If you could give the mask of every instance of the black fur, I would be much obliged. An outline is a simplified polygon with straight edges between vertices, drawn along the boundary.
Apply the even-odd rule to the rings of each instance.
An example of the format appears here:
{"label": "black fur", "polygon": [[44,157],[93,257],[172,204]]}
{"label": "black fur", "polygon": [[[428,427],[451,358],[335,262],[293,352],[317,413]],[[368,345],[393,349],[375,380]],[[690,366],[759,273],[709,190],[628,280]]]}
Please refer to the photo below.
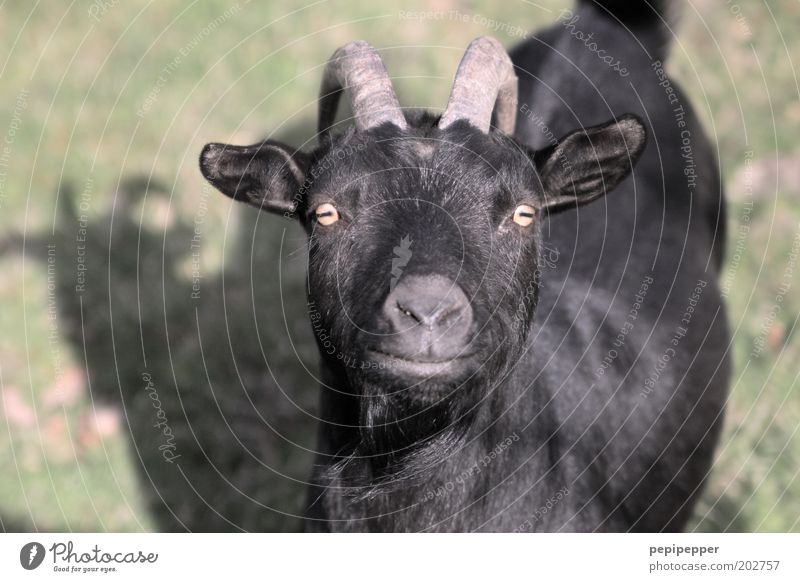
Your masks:
{"label": "black fur", "polygon": [[[677,93],[685,114],[681,128],[650,61],[654,56],[619,22],[637,23],[633,31],[653,40],[664,36],[660,20],[638,17],[627,9],[616,20],[601,8],[582,2],[573,14],[608,54],[620,56],[628,75],[623,79],[560,22],[516,49],[512,55],[520,78],[520,112],[515,140],[493,131],[486,135],[464,122],[440,131],[433,115],[413,114],[405,131],[388,124],[366,132],[344,131],[307,155],[271,141],[244,148],[212,145],[201,157],[202,173],[226,195],[300,220],[309,234],[309,311],[322,356],[319,449],[306,521],[309,530],[356,531],[574,531],[679,530],[686,522],[711,461],[727,384],[727,328],[716,279],[721,254],[722,196],[713,151],[684,97]],[[396,246],[405,238],[413,246],[401,276],[436,274],[450,279],[469,296],[476,324],[470,350],[477,355],[457,383],[432,377],[418,383],[374,367],[367,352],[389,329],[379,313],[390,288]],[[699,174],[689,189],[681,149],[686,130]],[[342,218],[328,227],[314,222],[314,209],[323,203],[334,203]],[[510,219],[520,203],[535,207],[535,223],[526,229]]]}

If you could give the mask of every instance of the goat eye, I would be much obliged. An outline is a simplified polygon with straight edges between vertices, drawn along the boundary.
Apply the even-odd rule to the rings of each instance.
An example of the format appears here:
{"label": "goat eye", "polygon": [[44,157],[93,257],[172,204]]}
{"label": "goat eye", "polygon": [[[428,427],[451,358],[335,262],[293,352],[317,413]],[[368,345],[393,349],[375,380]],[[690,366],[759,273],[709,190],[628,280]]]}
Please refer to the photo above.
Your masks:
{"label": "goat eye", "polygon": [[533,223],[535,212],[534,208],[529,205],[522,204],[515,209],[512,219],[516,223],[521,226],[526,227]]}
{"label": "goat eye", "polygon": [[315,211],[316,220],[320,225],[327,226],[339,221],[339,214],[336,208],[331,203],[324,203],[317,207]]}

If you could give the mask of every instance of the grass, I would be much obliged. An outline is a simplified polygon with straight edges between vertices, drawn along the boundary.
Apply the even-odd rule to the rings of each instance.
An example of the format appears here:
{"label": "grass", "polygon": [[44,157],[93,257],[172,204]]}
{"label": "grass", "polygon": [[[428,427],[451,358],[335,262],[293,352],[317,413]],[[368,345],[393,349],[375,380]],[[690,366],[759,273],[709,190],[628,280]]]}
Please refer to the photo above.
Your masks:
{"label": "grass", "polygon": [[[134,531],[179,528],[193,509],[180,503],[198,492],[222,508],[232,487],[258,503],[296,511],[302,501],[291,479],[304,479],[308,458],[282,438],[289,434],[300,447],[313,444],[313,420],[297,409],[313,409],[315,396],[287,387],[303,375],[296,357],[313,367],[314,349],[295,295],[302,295],[301,236],[296,232],[282,233],[277,220],[246,216],[203,188],[195,156],[206,141],[248,142],[272,134],[299,144],[310,138],[321,65],[337,45],[362,37],[382,48],[403,104],[441,108],[462,49],[475,35],[494,34],[509,47],[519,40],[510,26],[531,29],[554,19],[563,2],[390,2],[375,4],[335,1],[300,6],[287,2],[193,2],[83,3],[48,8],[39,3],[4,3],[0,25],[0,67],[0,131],[10,138],[0,175],[0,226],[5,234],[0,285],[0,374],[4,411],[0,423],[0,516],[6,529]],[[734,380],[719,457],[692,526],[701,531],[800,531],[800,459],[797,320],[800,265],[792,265],[792,242],[800,228],[797,136],[800,132],[800,101],[794,61],[800,56],[800,4],[789,1],[742,4],[743,22],[727,4],[695,0],[687,11],[668,68],[690,95],[718,144],[730,201],[729,248],[741,247],[741,259],[725,266],[731,277],[729,312],[734,338]],[[154,411],[139,386],[143,369],[152,370],[179,443],[201,440],[205,457],[221,467],[238,439],[247,442],[254,473],[229,471],[230,483],[213,474],[188,476],[198,491],[170,486],[177,477],[163,461],[138,460],[161,436],[145,425]],[[222,412],[244,393],[254,401],[247,420],[254,434],[192,435],[201,420]],[[193,264],[189,244],[201,216],[203,301],[187,311]],[[77,295],[76,235],[82,220],[88,227],[88,292]],[[294,528],[294,519],[263,509],[247,526]],[[179,517],[167,516],[157,497],[137,486],[149,478],[176,509]],[[234,359],[229,345],[245,338],[253,351]],[[275,284],[277,259],[286,261],[282,295]],[[197,345],[197,325],[213,330],[209,345]],[[56,244],[57,263],[48,271],[46,244]],[[275,376],[263,380],[262,349]],[[204,527],[226,525],[209,510]],[[412,12],[433,10],[441,15],[422,19]],[[278,479],[253,459],[285,473]],[[224,389],[227,380],[238,377],[240,386]],[[753,345],[766,346],[755,358]],[[747,235],[739,230],[749,216]]]}

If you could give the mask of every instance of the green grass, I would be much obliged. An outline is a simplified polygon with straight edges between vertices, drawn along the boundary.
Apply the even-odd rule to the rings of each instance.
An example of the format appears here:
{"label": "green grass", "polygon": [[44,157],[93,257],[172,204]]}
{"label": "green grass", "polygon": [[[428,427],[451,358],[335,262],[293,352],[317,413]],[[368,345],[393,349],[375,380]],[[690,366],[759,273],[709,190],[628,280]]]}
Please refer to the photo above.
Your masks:
{"label": "green grass", "polygon": [[[107,224],[119,183],[129,176],[149,176],[167,185],[168,197],[155,197],[115,210],[115,228],[128,219],[160,243],[166,230],[193,227],[203,186],[196,167],[196,155],[207,140],[247,143],[269,133],[301,143],[311,136],[321,65],[337,45],[361,37],[382,48],[404,105],[442,107],[463,46],[474,36],[493,33],[509,47],[520,39],[482,25],[480,16],[529,29],[552,21],[564,2],[436,1],[441,19],[408,19],[407,12],[433,9],[422,2],[320,2],[305,8],[287,1],[240,3],[213,2],[111,2],[99,22],[89,16],[90,1],[68,4],[4,3],[0,15],[0,134],[18,117],[0,193],[0,228],[17,242],[0,257],[0,380],[7,405],[0,421],[0,515],[7,529],[138,531],[157,527],[137,484],[138,455],[128,438],[127,418],[99,435],[86,428],[94,395],[135,387],[139,368],[124,361],[140,347],[134,342],[118,346],[119,368],[109,351],[108,372],[93,377],[91,389],[79,378],[74,394],[56,382],[57,369],[85,376],[80,330],[64,311],[57,318],[58,340],[48,340],[48,277],[43,243],[58,239],[61,282],[74,280],[75,266],[68,251],[78,228],[72,222],[63,230],[63,210],[54,196],[61,184],[72,184],[74,202],[91,179],[91,200],[86,214],[92,225]],[[796,434],[800,412],[797,376],[800,346],[793,332],[799,311],[800,264],[774,324],[765,334],[761,325],[775,302],[793,240],[800,227],[800,181],[791,174],[776,185],[769,184],[776,154],[782,156],[787,170],[799,163],[800,103],[794,62],[800,57],[800,4],[794,2],[742,3],[749,35],[724,4],[702,0],[687,12],[668,68],[688,92],[718,144],[730,199],[730,245],[735,247],[745,201],[745,152],[753,151],[753,220],[729,295],[730,322],[734,334],[734,380],[719,457],[693,523],[698,530],[800,531],[800,435]],[[204,225],[203,274],[215,278],[240,229],[254,227],[223,200],[210,195]],[[94,226],[93,283],[104,283],[109,234]],[[187,347],[187,355],[171,354],[178,378],[202,378],[203,372]],[[289,448],[265,460],[301,479],[305,466],[292,462]],[[90,297],[134,309],[135,296],[98,294]],[[136,267],[123,253],[112,255],[120,274]],[[292,407],[273,411],[278,423],[292,423]],[[768,344],[759,358],[752,357],[753,343],[763,336]],[[313,350],[299,342],[302,359],[313,363]],[[245,260],[233,264],[249,269],[249,240],[244,236]],[[276,359],[290,362],[295,354],[285,345]],[[158,91],[149,110],[137,115],[157,86]],[[287,245],[299,247],[299,234],[290,231]],[[154,291],[150,307],[160,307],[161,294]],[[108,337],[87,337],[102,348]],[[26,255],[19,253],[22,234],[27,240]],[[277,487],[270,499],[288,493]],[[451,9],[468,20],[452,19]]]}

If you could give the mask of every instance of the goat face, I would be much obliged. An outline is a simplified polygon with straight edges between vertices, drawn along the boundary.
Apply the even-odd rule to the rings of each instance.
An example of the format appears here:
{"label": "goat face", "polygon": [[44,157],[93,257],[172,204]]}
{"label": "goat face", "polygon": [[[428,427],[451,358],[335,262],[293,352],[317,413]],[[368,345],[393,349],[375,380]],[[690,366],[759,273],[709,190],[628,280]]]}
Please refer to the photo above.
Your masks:
{"label": "goat face", "polygon": [[430,415],[417,413],[435,411],[435,418],[467,415],[523,350],[537,300],[540,256],[540,226],[543,215],[598,198],[624,178],[644,146],[644,128],[635,117],[624,117],[602,126],[577,131],[546,150],[533,153],[498,129],[489,130],[468,114],[448,121],[451,105],[441,119],[428,115],[396,115],[359,123],[355,98],[356,128],[331,136],[321,122],[322,144],[310,155],[271,140],[248,147],[208,144],[201,155],[201,169],[207,180],[228,196],[301,221],[309,236],[309,305],[324,361],[347,378],[348,388],[364,399],[360,417],[366,425],[415,417],[431,429]]}
{"label": "goat face", "polygon": [[[441,402],[454,392],[471,393],[470,401],[480,393],[467,387],[486,384],[486,375],[501,367],[522,341],[527,325],[514,325],[527,286],[536,279],[538,225],[535,220],[524,226],[513,222],[516,207],[535,212],[537,178],[525,153],[500,134],[488,136],[465,124],[445,130],[437,129],[430,118],[422,118],[420,126],[402,131],[390,125],[366,133],[350,132],[321,161],[333,170],[320,173],[308,192],[306,221],[311,238],[309,265],[310,300],[346,363],[354,384],[392,395],[392,400],[430,405]],[[334,208],[339,220],[331,223],[317,213]],[[522,212],[517,221],[527,223],[527,212]]]}

